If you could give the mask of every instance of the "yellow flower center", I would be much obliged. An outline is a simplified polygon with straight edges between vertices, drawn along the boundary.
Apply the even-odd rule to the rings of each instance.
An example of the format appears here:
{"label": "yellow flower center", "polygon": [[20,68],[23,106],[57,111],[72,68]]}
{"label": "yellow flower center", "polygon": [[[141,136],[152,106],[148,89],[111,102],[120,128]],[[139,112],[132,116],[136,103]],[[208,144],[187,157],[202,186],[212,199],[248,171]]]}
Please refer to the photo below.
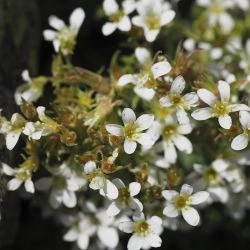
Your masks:
{"label": "yellow flower center", "polygon": [[31,177],[31,173],[28,171],[22,171],[21,169],[21,171],[17,173],[15,177],[20,180],[24,181],[30,178]]}
{"label": "yellow flower center", "polygon": [[76,43],[76,33],[75,29],[66,27],[61,30],[60,31],[57,35],[57,38],[60,42],[60,47],[62,52],[67,55],[70,54],[72,54]]}
{"label": "yellow flower center", "polygon": [[157,15],[152,14],[147,16],[146,16],[145,20],[149,29],[152,30],[159,29],[161,27],[160,22],[160,17]]}
{"label": "yellow flower center", "polygon": [[113,22],[117,23],[121,21],[121,20],[124,16],[124,12],[123,11],[119,11],[115,13],[110,16],[110,20]]}
{"label": "yellow flower center", "polygon": [[219,176],[217,172],[211,167],[209,167],[204,173],[204,177],[205,181],[211,184],[214,184],[218,182]]}
{"label": "yellow flower center", "polygon": [[149,234],[151,230],[150,225],[145,221],[139,221],[135,223],[134,230],[136,235],[141,236],[145,236]]}
{"label": "yellow flower center", "polygon": [[139,126],[137,125],[139,124],[133,123],[129,123],[125,125],[124,128],[124,135],[126,139],[136,140],[138,136],[137,130]]}
{"label": "yellow flower center", "polygon": [[212,107],[212,114],[216,117],[227,115],[230,111],[228,104],[229,103],[220,102],[216,102]]}
{"label": "yellow flower center", "polygon": [[170,124],[166,125],[163,131],[163,134],[164,138],[168,139],[170,138],[177,133],[177,128],[176,124]]}
{"label": "yellow flower center", "polygon": [[180,108],[178,107],[183,107],[185,106],[185,102],[182,97],[182,96],[176,93],[174,93],[170,95],[170,101],[174,106]]}
{"label": "yellow flower center", "polygon": [[119,197],[118,201],[121,203],[126,203],[126,205],[129,201],[131,197],[130,192],[128,188],[122,188],[118,189],[119,193]]}
{"label": "yellow flower center", "polygon": [[189,205],[189,196],[185,195],[178,195],[175,200],[174,203],[175,208],[179,210],[180,210],[184,208]]}
{"label": "yellow flower center", "polygon": [[221,4],[215,3],[211,5],[210,10],[212,12],[218,14],[222,13],[224,10],[223,6]]}
{"label": "yellow flower center", "polygon": [[157,82],[154,78],[152,74],[150,74],[149,73],[148,78],[145,84],[143,85],[148,88],[153,88],[157,87]]}

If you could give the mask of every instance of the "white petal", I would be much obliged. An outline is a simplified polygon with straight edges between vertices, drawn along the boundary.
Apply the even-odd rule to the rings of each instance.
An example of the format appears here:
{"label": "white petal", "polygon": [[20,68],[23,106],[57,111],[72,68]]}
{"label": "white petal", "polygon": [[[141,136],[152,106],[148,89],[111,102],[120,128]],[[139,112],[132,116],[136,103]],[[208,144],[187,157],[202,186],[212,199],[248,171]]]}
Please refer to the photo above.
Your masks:
{"label": "white petal", "polygon": [[173,143],[171,142],[163,142],[164,152],[164,156],[169,163],[175,163],[177,159],[177,153]]}
{"label": "white petal", "polygon": [[135,16],[132,18],[132,22],[135,26],[144,27],[145,24],[143,18],[140,16]]}
{"label": "white petal", "polygon": [[94,172],[96,169],[96,163],[93,161],[88,161],[84,166],[84,172],[87,174]]}
{"label": "white petal", "polygon": [[142,238],[135,235],[132,235],[129,240],[128,242],[127,249],[130,250],[140,250],[143,245],[143,243]]}
{"label": "white petal", "polygon": [[139,129],[136,130],[138,131],[142,131],[147,129],[151,127],[153,123],[154,119],[154,115],[148,114],[144,114],[137,118],[136,123],[137,124],[139,125]]}
{"label": "white petal", "polygon": [[103,35],[107,36],[111,34],[116,30],[117,26],[115,23],[108,22],[106,23],[102,26],[102,31]]}
{"label": "white petal", "polygon": [[145,66],[149,64],[151,61],[151,57],[150,53],[146,48],[140,47],[138,48],[136,48],[135,53],[136,57],[140,64]]}
{"label": "white petal", "polygon": [[136,75],[132,74],[127,74],[122,76],[121,76],[118,81],[118,85],[120,86],[124,86],[130,83],[135,83],[136,81]]}
{"label": "white petal", "polygon": [[59,52],[60,48],[60,41],[56,39],[57,40],[53,40],[53,45],[56,52]]}
{"label": "white petal", "polygon": [[83,9],[81,8],[76,8],[72,13],[70,16],[70,26],[72,26],[76,28],[78,30],[81,26],[85,18],[85,13]]}
{"label": "white petal", "polygon": [[216,160],[212,162],[212,167],[216,172],[220,173],[226,170],[229,166],[229,162],[222,159],[216,159]]}
{"label": "white petal", "polygon": [[228,13],[224,12],[219,16],[219,22],[222,29],[225,33],[227,33],[231,31],[234,26],[234,21],[230,15]]}
{"label": "white petal", "polygon": [[201,100],[210,106],[214,104],[217,100],[216,96],[210,91],[206,89],[199,89],[197,92],[198,95]]}
{"label": "white petal", "polygon": [[123,134],[123,127],[121,125],[113,124],[107,124],[105,127],[107,131],[111,134],[115,136],[122,136]]}
{"label": "white petal", "polygon": [[110,181],[108,180],[106,180],[106,183],[103,189],[104,191],[104,192],[109,199],[117,199],[119,194],[118,191],[117,187]]}
{"label": "white petal", "polygon": [[12,150],[16,145],[20,136],[21,132],[20,130],[15,130],[8,132],[8,134],[6,136],[6,146],[8,150]]}
{"label": "white petal", "polygon": [[[22,71],[22,79],[27,82],[30,82],[31,80],[29,73],[30,72],[26,69],[27,70]],[[53,32],[55,31],[49,30]]]}
{"label": "white petal", "polygon": [[[180,109],[178,110],[177,110],[176,114],[178,122],[182,125],[190,124],[190,120],[187,113],[184,109]],[[189,134],[191,132],[190,130]],[[191,129],[192,131],[192,128]]]}
{"label": "white petal", "polygon": [[126,139],[124,143],[124,150],[127,154],[131,154],[134,153],[135,149],[136,151],[137,143],[134,141]]}
{"label": "white petal", "polygon": [[7,164],[3,163],[0,162],[0,164],[2,167],[2,169],[3,173],[9,176],[11,176],[15,175],[16,171],[9,166]]}
{"label": "white petal", "polygon": [[237,150],[241,150],[247,147],[249,140],[248,136],[244,134],[239,134],[241,135],[236,136],[233,140],[231,144],[232,149]]}
{"label": "white petal", "polygon": [[162,242],[161,238],[157,235],[156,234],[152,234],[153,233],[149,234],[149,235],[145,237],[145,239],[151,247],[157,248],[161,246]]}
{"label": "white petal", "polygon": [[199,192],[198,192],[192,195],[191,198],[191,204],[196,205],[204,202],[208,199],[209,195],[209,193],[205,191],[201,191]]}
{"label": "white petal", "polygon": [[212,115],[211,108],[207,107],[206,108],[202,108],[198,109],[193,112],[192,112],[191,116],[196,120],[206,120],[212,117]]}
{"label": "white petal", "polygon": [[159,32],[158,28],[157,30],[144,30],[145,37],[148,42],[153,42],[156,38],[159,33]]}
{"label": "white petal", "polygon": [[179,213],[178,211],[172,203],[167,203],[166,206],[163,211],[163,214],[168,217],[172,218],[177,217]]}
{"label": "white petal", "polygon": [[192,186],[187,184],[183,184],[181,188],[180,194],[189,195],[191,195],[193,192],[193,187]]}
{"label": "white petal", "polygon": [[132,233],[134,229],[134,222],[130,221],[126,221],[119,223],[119,224],[118,226],[121,231],[127,233]]}
{"label": "white petal", "polygon": [[128,16],[124,16],[121,21],[117,24],[119,30],[126,32],[130,30],[131,28],[131,24],[130,20]]}
{"label": "white petal", "polygon": [[198,214],[197,210],[191,207],[188,207],[184,209],[183,208],[182,213],[183,217],[187,223],[191,225],[192,226],[197,226],[199,224],[200,218],[199,214]]}
{"label": "white petal", "polygon": [[231,107],[232,112],[241,111],[250,111],[250,110],[249,106],[248,106],[244,104],[232,104]]}
{"label": "white petal", "polygon": [[129,108],[124,108],[124,109],[122,113],[122,119],[124,124],[126,124],[134,122],[136,120],[136,116],[133,110]]}
{"label": "white petal", "polygon": [[71,208],[75,207],[77,203],[77,201],[75,193],[72,191],[65,190],[63,193],[63,202],[66,207]]}
{"label": "white petal", "polygon": [[105,12],[105,14],[109,16],[110,15],[114,14],[119,11],[119,7],[116,1],[114,0],[105,0],[103,3],[103,8]]}
{"label": "white petal", "polygon": [[170,72],[172,67],[171,66],[167,61],[163,61],[156,63],[152,65],[151,70],[155,79],[159,77],[163,76],[169,73]]}
{"label": "white petal", "polygon": [[179,194],[177,191],[173,190],[165,190],[161,192],[163,193],[162,194],[164,198],[168,201],[173,201]]}
{"label": "white petal", "polygon": [[122,180],[118,178],[114,179],[113,178],[112,182],[118,189],[123,188],[125,188],[126,187]]}
{"label": "white petal", "polygon": [[63,239],[64,241],[73,242],[77,240],[78,236],[78,232],[74,229],[70,229],[63,237]]}
{"label": "white petal", "polygon": [[129,188],[130,194],[132,197],[135,196],[140,192],[141,188],[141,187],[140,183],[136,182],[133,182],[129,184]]}
{"label": "white petal", "polygon": [[112,202],[108,208],[107,211],[107,215],[112,217],[115,216],[120,213],[120,209],[116,204],[116,202]]}
{"label": "white petal", "polygon": [[188,103],[191,107],[192,106],[196,105],[199,99],[197,94],[195,92],[191,92],[189,93],[184,95],[183,98],[187,104]]}
{"label": "white petal", "polygon": [[87,249],[89,245],[89,237],[86,233],[85,231],[83,234],[82,232],[77,241],[77,243],[78,247],[83,250]]}
{"label": "white petal", "polygon": [[167,96],[165,96],[161,98],[160,99],[159,101],[161,106],[165,107],[169,107],[173,105],[170,101],[169,97]]}
{"label": "white petal", "polygon": [[230,129],[232,125],[232,120],[230,116],[229,115],[225,115],[223,116],[219,116],[218,120],[221,127],[225,129]]}
{"label": "white petal", "polygon": [[153,233],[160,234],[162,230],[162,226],[163,222],[161,218],[157,216],[152,216],[151,218],[146,221],[150,224],[150,225],[153,232]]}
{"label": "white petal", "polygon": [[112,249],[115,249],[118,244],[119,240],[118,234],[116,229],[114,228],[112,228],[104,227],[103,226],[98,228],[97,234],[100,240],[103,244],[105,246]]}
{"label": "white petal", "polygon": [[51,30],[44,30],[43,33],[44,39],[48,41],[53,41],[55,38],[57,34],[55,31]]}
{"label": "white petal", "polygon": [[131,209],[135,211],[135,213],[141,213],[143,210],[143,206],[142,204],[138,199],[134,198],[132,199],[130,199],[129,206]]}
{"label": "white petal", "polygon": [[13,191],[19,188],[23,182],[24,181],[14,178],[10,180],[7,184],[7,186],[8,190]]}
{"label": "white petal", "polygon": [[228,102],[230,98],[230,87],[228,83],[224,81],[220,80],[218,83],[218,88],[220,95],[220,97],[221,101],[226,102]]}
{"label": "white petal", "polygon": [[192,153],[193,149],[193,148],[192,144],[188,138],[182,135],[178,135],[173,139],[174,143],[179,150],[187,154],[188,154]]}
{"label": "white petal", "polygon": [[29,179],[24,182],[25,190],[30,193],[34,193],[35,191],[34,185],[31,179]]}
{"label": "white petal", "polygon": [[176,77],[171,86],[170,92],[172,93],[176,93],[181,94],[183,91],[185,87],[185,83],[186,85],[184,78],[181,76],[177,76],[179,77]]}
{"label": "white petal", "polygon": [[49,22],[50,26],[57,30],[61,30],[62,29],[66,26],[64,22],[64,21],[53,15],[49,17]]}
{"label": "white petal", "polygon": [[184,124],[180,124],[178,128],[178,133],[183,134],[183,135],[190,134],[192,130],[192,127],[190,123],[186,123]]}
{"label": "white petal", "polygon": [[155,90],[150,88],[136,87],[135,86],[134,91],[135,93],[142,98],[147,101],[148,101],[152,100],[155,95]]}
{"label": "white petal", "polygon": [[240,111],[239,114],[239,119],[241,124],[243,128],[249,128],[250,126],[250,113],[246,111]]}
{"label": "white petal", "polygon": [[173,20],[175,16],[175,12],[172,10],[168,10],[166,11],[161,15],[161,19],[160,22],[161,26],[167,25],[169,23]]}

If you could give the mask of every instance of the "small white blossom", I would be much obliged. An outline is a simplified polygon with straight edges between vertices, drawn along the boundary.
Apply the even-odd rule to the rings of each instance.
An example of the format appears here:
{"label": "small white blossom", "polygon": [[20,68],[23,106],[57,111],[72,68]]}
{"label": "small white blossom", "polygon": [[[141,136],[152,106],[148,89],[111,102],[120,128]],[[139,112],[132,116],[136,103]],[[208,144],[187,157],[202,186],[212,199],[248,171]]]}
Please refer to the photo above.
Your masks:
{"label": "small white blossom", "polygon": [[133,110],[129,108],[125,108],[122,113],[122,121],[123,119],[124,126],[119,125],[115,124],[108,124],[105,126],[107,131],[111,134],[115,136],[121,136],[125,138],[124,145],[124,151],[128,154],[132,154],[136,150],[137,144],[138,143],[142,145],[151,145],[152,147],[153,143],[151,137],[146,133],[141,132],[147,129],[152,125],[154,118],[154,116],[150,114],[144,114],[140,116],[136,119],[136,116]]}
{"label": "small white blossom", "polygon": [[30,193],[34,193],[35,191],[34,185],[31,179],[32,174],[31,171],[28,170],[23,168],[17,169],[13,169],[6,164],[4,163],[2,163],[2,169],[3,173],[9,176],[14,176],[14,178],[10,180],[7,184],[7,186],[8,190],[12,191],[16,190],[24,183],[25,190]]}
{"label": "small white blossom", "polygon": [[171,71],[172,68],[170,64],[165,60],[155,63],[152,66],[152,59],[150,53],[147,49],[138,47],[135,51],[135,54],[137,59],[141,66],[141,72],[138,74],[126,74],[120,77],[118,81],[118,86],[124,86],[130,83],[134,84],[135,85],[134,90],[135,93],[142,98],[147,101],[148,101],[152,100],[155,95],[155,89],[157,86],[157,78],[161,77],[167,74]]}
{"label": "small white blossom", "polygon": [[190,123],[186,110],[189,110],[197,104],[199,98],[195,92],[191,92],[186,94],[183,96],[181,94],[183,91],[185,87],[185,81],[183,77],[182,76],[178,76],[173,82],[169,91],[168,94],[160,99],[160,104],[164,107],[172,107],[176,109],[177,111],[176,116],[177,114],[177,118],[180,123]]}
{"label": "small white blossom", "polygon": [[250,111],[250,109],[247,105],[243,104],[232,104],[230,101],[230,86],[227,82],[223,81],[219,81],[218,84],[218,89],[220,97],[220,99],[217,98],[212,92],[208,90],[203,88],[198,90],[197,93],[200,99],[204,102],[209,105],[209,107],[201,108],[194,111],[191,115],[194,119],[199,120],[206,120],[210,118],[214,117],[218,118],[219,123],[222,128],[226,129],[230,129],[230,128],[232,124],[232,120],[229,114],[229,113],[243,110],[247,110]]}
{"label": "small white blossom", "polygon": [[181,188],[181,189],[180,193],[174,190],[166,190],[162,191],[162,195],[167,201],[166,207],[164,209],[162,213],[168,217],[176,217],[181,213],[186,222],[192,226],[196,226],[199,224],[200,218],[200,217],[196,209],[193,208],[192,205],[196,205],[200,204],[204,202],[208,199],[209,195],[209,193],[205,191],[201,191],[194,194],[192,194],[193,192],[193,187],[187,184],[184,184]]}
{"label": "small white blossom", "polygon": [[89,187],[94,190],[99,190],[100,194],[109,198],[110,199],[117,199],[118,195],[118,190],[116,186],[109,180],[107,179],[101,169],[98,169],[95,162],[93,161],[88,161],[84,166],[84,171],[88,178],[90,182]]}
{"label": "small white blossom", "polygon": [[59,52],[60,49],[64,55],[68,55],[72,53],[73,48],[75,44],[75,40],[81,26],[85,18],[85,14],[84,10],[80,8],[76,8],[72,13],[70,16],[69,21],[69,26],[66,26],[66,25],[63,20],[62,20],[55,16],[50,16],[49,19],[49,25],[57,31],[51,30],[44,30],[43,35],[46,41],[53,41],[53,45],[56,52]]}
{"label": "small white blossom", "polygon": [[127,249],[130,250],[134,250],[147,249],[151,247],[152,247],[156,248],[161,246],[162,242],[161,238],[159,236],[162,231],[162,219],[157,216],[153,216],[147,219],[145,219],[143,213],[141,216],[135,217],[134,216],[134,221],[124,221],[119,224],[119,229],[124,232],[127,233],[133,233],[128,242]]}
{"label": "small white blossom", "polygon": [[145,37],[148,42],[152,42],[155,40],[159,33],[162,26],[166,26],[168,24],[173,20],[175,16],[175,11],[171,10],[169,4],[161,0],[140,0],[137,4],[137,11],[139,15],[133,17],[132,22],[135,26],[141,27],[144,31],[144,33]]}
{"label": "small white blossom", "polygon": [[239,135],[234,138],[231,144],[232,149],[237,150],[241,150],[246,148],[248,144],[250,135],[250,113],[246,111],[240,111],[239,114],[239,119],[243,129],[243,133]]}
{"label": "small white blossom", "polygon": [[131,13],[135,10],[136,5],[134,1],[135,0],[129,0],[123,1],[121,10],[118,4],[115,0],[104,0],[103,5],[104,10],[105,14],[109,17],[110,21],[104,24],[102,28],[102,33],[106,36],[110,35],[111,34],[117,29],[118,29],[125,32],[129,31],[131,28],[131,22],[128,16]]}
{"label": "small white blossom", "polygon": [[126,187],[124,183],[119,179],[115,179],[112,181],[118,189],[119,194],[117,199],[113,201],[110,205],[107,210],[107,214],[110,216],[114,216],[118,215],[121,211],[121,210],[125,210],[130,209],[136,212],[141,212],[143,208],[142,204],[141,203],[138,199],[134,198],[140,191],[141,187],[140,183],[136,182],[132,182]]}

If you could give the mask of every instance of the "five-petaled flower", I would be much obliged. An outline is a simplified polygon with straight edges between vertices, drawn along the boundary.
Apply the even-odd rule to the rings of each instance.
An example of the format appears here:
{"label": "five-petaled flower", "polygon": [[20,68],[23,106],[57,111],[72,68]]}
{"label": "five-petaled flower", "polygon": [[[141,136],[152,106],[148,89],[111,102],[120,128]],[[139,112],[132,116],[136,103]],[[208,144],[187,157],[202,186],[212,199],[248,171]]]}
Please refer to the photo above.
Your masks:
{"label": "five-petaled flower", "polygon": [[135,151],[137,146],[137,142],[142,145],[148,146],[152,146],[153,142],[151,136],[146,133],[142,132],[143,131],[151,127],[152,124],[154,119],[154,116],[150,114],[144,114],[140,116],[136,119],[136,116],[133,110],[129,108],[125,108],[122,113],[122,118],[124,125],[124,126],[119,125],[115,124],[108,124],[105,126],[107,131],[111,134],[115,136],[121,136],[125,138],[124,145],[124,150],[127,154],[131,154]]}

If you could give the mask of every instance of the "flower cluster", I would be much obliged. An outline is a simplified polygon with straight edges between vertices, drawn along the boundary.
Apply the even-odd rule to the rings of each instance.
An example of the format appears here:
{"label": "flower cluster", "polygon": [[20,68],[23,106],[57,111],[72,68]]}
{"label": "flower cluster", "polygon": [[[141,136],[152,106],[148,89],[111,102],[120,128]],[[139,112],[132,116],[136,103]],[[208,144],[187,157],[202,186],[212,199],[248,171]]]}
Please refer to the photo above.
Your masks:
{"label": "flower cluster", "polygon": [[[170,23],[181,22],[180,17],[175,21],[176,6],[162,0],[125,0],[118,3],[114,0],[104,0],[102,6],[107,20],[99,30],[106,36],[118,29],[129,36],[128,42],[131,54],[120,53],[109,68],[110,76],[105,76],[74,65],[71,60],[76,42],[76,37],[85,18],[85,12],[80,8],[75,9],[69,19],[69,26],[55,16],[49,16],[49,24],[57,31],[47,30],[43,33],[45,40],[52,42],[56,53],[52,63],[52,75],[32,78],[26,69],[22,74],[24,82],[16,91],[15,100],[20,109],[20,113],[14,113],[10,119],[0,113],[0,133],[8,150],[21,151],[22,159],[17,158],[17,166],[13,167],[1,162],[1,172],[10,177],[7,186],[8,190],[23,190],[22,183],[26,191],[33,194],[29,199],[37,199],[36,204],[60,221],[65,230],[63,240],[74,243],[81,249],[117,249],[121,245],[119,238],[122,232],[131,234],[127,246],[128,250],[146,249],[160,247],[165,239],[160,236],[165,229],[174,230],[199,226],[202,220],[199,210],[209,211],[214,203],[221,203],[233,218],[242,218],[249,204],[249,180],[244,167],[250,164],[248,146],[250,135],[250,108],[249,104],[250,88],[250,37],[241,39],[241,34],[249,34],[250,24],[241,27],[246,30],[240,34],[237,25],[241,26],[245,16],[250,17],[250,7],[248,1],[237,1],[197,0],[193,7],[196,17],[188,31],[171,30]],[[170,25],[166,32],[174,32],[180,41],[185,36],[185,41],[176,46],[176,52],[153,52],[152,42],[158,38],[162,26]],[[48,84],[53,91],[52,100],[48,103],[43,93]],[[38,105],[38,100],[45,100],[46,107]]]}

